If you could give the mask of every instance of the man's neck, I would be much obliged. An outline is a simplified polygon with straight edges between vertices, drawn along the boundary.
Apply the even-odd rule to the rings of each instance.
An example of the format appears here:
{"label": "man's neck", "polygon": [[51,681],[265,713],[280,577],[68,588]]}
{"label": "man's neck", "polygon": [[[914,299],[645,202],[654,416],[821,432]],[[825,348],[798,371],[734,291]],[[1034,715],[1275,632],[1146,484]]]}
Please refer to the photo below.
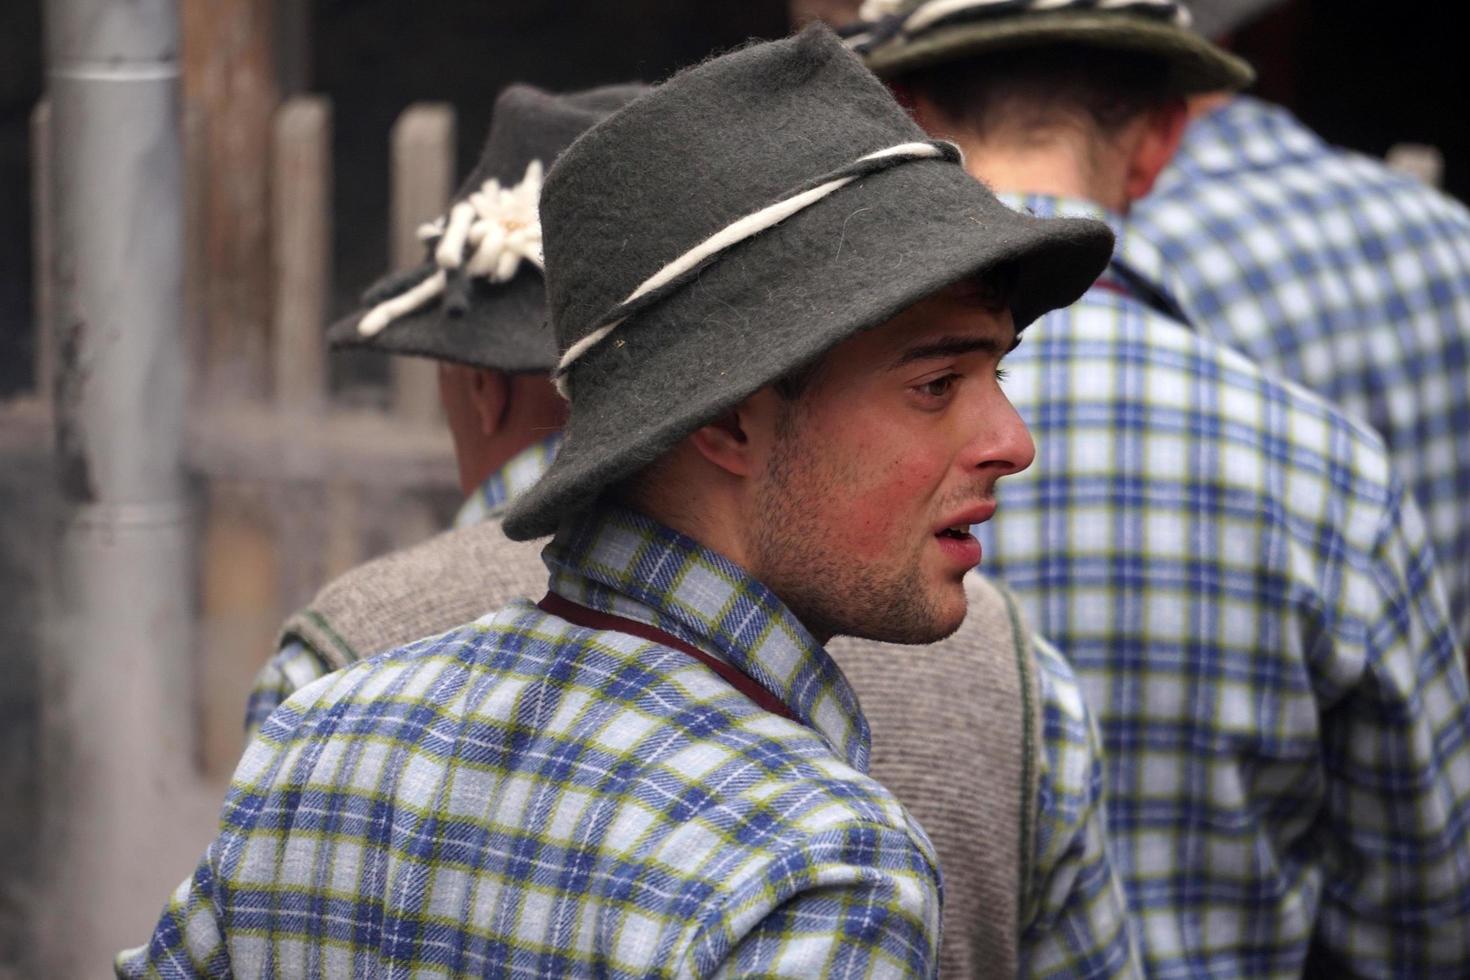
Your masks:
{"label": "man's neck", "polygon": [[463,493],[467,496],[473,493],[523,451],[554,434],[551,430],[534,429],[528,428],[515,433],[508,433],[501,437],[481,444],[468,454],[461,452],[458,459],[459,474]]}
{"label": "man's neck", "polygon": [[998,193],[1038,194],[1087,200],[1119,213],[1126,212],[1128,202],[1118,179],[1091,157],[1081,140],[1058,138],[1028,145],[995,142],[963,144],[967,170]]}
{"label": "man's neck", "polygon": [[1233,93],[1225,92],[1213,92],[1191,98],[1188,102],[1188,112],[1191,120],[1198,119],[1213,112],[1229,103],[1235,97]]}

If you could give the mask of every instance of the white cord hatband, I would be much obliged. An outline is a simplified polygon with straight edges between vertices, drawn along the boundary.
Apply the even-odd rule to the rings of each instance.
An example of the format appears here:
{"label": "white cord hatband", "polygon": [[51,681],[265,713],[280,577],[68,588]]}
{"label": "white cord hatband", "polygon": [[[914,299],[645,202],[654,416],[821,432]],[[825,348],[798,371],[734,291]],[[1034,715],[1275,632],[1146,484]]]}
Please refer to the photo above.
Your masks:
{"label": "white cord hatband", "polygon": [[418,228],[418,237],[427,243],[437,240],[433,255],[438,270],[413,287],[374,306],[360,321],[357,329],[362,337],[372,337],[396,320],[423,307],[446,291],[449,273],[461,269],[468,278],[483,278],[495,284],[511,281],[524,260],[543,270],[542,235],[538,208],[544,167],[539,160],[531,161],[520,184],[505,189],[493,178],[451,208],[448,215]]}
{"label": "white cord hatband", "polygon": [[[619,305],[620,309],[676,279],[722,251],[765,231],[832,194],[862,176],[861,172],[830,180],[738,220],[706,239],[653,274],[629,294]],[[565,398],[570,398],[567,374],[571,366],[588,351],[596,346],[621,325],[628,317],[620,316],[602,325],[571,345],[563,355],[553,375],[558,390]],[[930,142],[912,142],[898,145],[866,155],[854,163],[855,167],[875,161],[893,159],[897,162],[941,157],[952,151]]]}

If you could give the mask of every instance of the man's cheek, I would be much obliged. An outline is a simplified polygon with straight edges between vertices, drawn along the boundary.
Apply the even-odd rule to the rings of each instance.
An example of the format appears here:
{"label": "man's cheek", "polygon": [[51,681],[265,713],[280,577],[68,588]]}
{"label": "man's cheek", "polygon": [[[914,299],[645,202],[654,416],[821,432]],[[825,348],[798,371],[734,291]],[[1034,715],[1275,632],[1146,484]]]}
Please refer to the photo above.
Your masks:
{"label": "man's cheek", "polygon": [[907,540],[923,531],[916,518],[919,482],[900,470],[886,480],[871,483],[853,496],[843,516],[844,534],[855,554],[875,559],[894,558],[898,550],[908,550],[912,543]]}

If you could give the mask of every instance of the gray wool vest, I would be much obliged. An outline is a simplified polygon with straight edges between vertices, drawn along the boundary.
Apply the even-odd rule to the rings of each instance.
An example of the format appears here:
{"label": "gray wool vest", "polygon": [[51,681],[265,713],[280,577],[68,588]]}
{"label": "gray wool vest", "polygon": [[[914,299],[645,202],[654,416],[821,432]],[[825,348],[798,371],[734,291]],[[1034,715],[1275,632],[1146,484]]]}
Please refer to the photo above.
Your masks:
{"label": "gray wool vest", "polygon": [[[927,649],[839,637],[828,648],[859,696],[872,732],[871,773],[915,815],[934,843],[944,874],[942,977],[1015,977],[1022,909],[1029,907],[1041,742],[1041,715],[1030,634],[1009,596],[982,578],[968,576],[969,614],[956,635]],[[287,620],[282,637],[300,639],[333,669],[478,618],[517,597],[537,599],[547,590],[548,573],[538,554],[545,542],[519,543],[505,538],[496,519],[446,533],[356,567],[323,588],[311,604]]]}

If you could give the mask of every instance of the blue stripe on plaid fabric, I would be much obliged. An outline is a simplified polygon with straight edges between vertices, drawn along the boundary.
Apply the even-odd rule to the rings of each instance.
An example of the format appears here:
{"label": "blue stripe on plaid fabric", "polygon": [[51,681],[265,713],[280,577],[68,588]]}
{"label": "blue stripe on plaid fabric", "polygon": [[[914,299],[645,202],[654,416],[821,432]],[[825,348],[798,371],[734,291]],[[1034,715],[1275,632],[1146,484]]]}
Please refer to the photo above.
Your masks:
{"label": "blue stripe on plaid fabric", "polygon": [[[252,737],[275,708],[293,693],[331,670],[329,661],[318,652],[295,637],[286,641],[256,675],[248,696],[244,725],[247,739]],[[499,516],[511,500],[534,484],[549,467],[561,445],[562,435],[558,433],[538,441],[513,457],[500,469],[493,473],[465,500],[454,521],[455,528],[468,527]]]}
{"label": "blue stripe on plaid fabric", "polygon": [[[1086,706],[1079,681],[1064,657],[1049,643],[1034,636],[1039,696],[1043,707],[1043,750],[1039,774],[1035,859],[1031,862],[1033,907],[1021,909],[1020,977],[1072,979],[1137,976],[1142,960],[1130,922],[1121,881],[1109,857],[1104,794],[1103,752],[1095,721]],[[963,874],[963,869],[949,868],[949,875]]]}
{"label": "blue stripe on plaid fabric", "polygon": [[453,527],[459,528],[477,525],[491,518],[500,516],[513,499],[523,493],[538,481],[550,466],[561,446],[562,434],[557,432],[534,443],[514,456],[503,466],[488,477],[462,504],[453,522]]}
{"label": "blue stripe on plaid fabric", "polygon": [[1329,146],[1281,108],[1244,96],[1191,123],[1178,156],[1150,196],[1137,204],[1123,233],[1125,255],[1167,286],[1195,328],[1361,416],[1386,439],[1398,472],[1412,489],[1429,526],[1462,647],[1470,643],[1470,464],[1470,212],[1452,200],[1370,159]]}
{"label": "blue stripe on plaid fabric", "polygon": [[[1007,360],[1007,389],[1038,443],[1035,464],[1002,484],[997,516],[979,528],[988,570],[1015,591],[1032,623],[1071,658],[1100,725],[1106,754],[1109,830],[1151,976],[1299,976],[1311,944],[1368,975],[1453,976],[1470,960],[1470,696],[1422,518],[1393,476],[1381,440],[1364,426],[1307,392],[1125,295],[1095,287],[1075,306],[1046,317]],[[1094,207],[1033,196],[1019,201],[1036,214],[1103,213]]]}
{"label": "blue stripe on plaid fabric", "polygon": [[[767,714],[689,656],[629,635],[578,628],[521,600],[481,621],[352,666],[300,690],[269,717],[241,762],[224,805],[220,835],[165,909],[149,945],[119,956],[121,976],[467,974],[515,977],[741,975],[900,977],[934,975],[939,924],[939,882],[932,847],[895,799],[848,762],[864,758],[866,724],[827,655],[765,589],[721,558],[635,515],[604,509],[583,516],[550,546],[566,596],[683,627],[698,645],[759,673],[807,724]],[[735,633],[760,637],[753,649],[734,649]],[[638,581],[637,598],[619,590]]]}

